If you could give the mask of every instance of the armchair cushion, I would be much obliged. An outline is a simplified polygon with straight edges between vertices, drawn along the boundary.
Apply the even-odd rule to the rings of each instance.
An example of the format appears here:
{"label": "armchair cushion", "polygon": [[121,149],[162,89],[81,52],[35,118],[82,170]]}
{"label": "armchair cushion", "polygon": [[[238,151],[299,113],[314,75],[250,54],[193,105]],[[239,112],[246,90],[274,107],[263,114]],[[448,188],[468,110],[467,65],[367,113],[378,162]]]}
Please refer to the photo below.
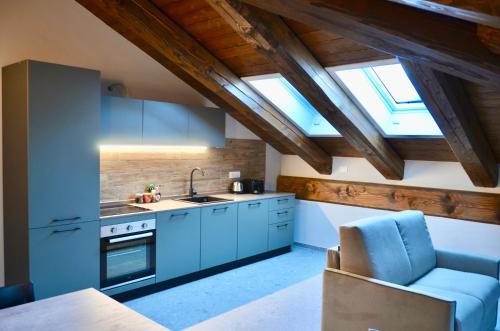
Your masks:
{"label": "armchair cushion", "polygon": [[410,262],[404,245],[395,222],[392,218],[385,216],[380,216],[357,221],[348,224],[340,227],[340,266],[342,270],[352,273],[385,281],[401,285],[405,285],[410,283],[412,274]]}
{"label": "armchair cushion", "polygon": [[414,281],[436,267],[436,253],[428,230],[425,222],[424,215],[421,211],[411,211],[409,210],[398,213],[394,213],[393,216],[396,222],[400,234],[407,252],[411,266],[411,281]]}
{"label": "armchair cushion", "polygon": [[491,257],[472,254],[462,252],[445,250],[441,249],[436,249],[437,261],[437,267],[452,269],[467,272],[477,273],[496,278],[498,280],[500,277],[500,259]]}

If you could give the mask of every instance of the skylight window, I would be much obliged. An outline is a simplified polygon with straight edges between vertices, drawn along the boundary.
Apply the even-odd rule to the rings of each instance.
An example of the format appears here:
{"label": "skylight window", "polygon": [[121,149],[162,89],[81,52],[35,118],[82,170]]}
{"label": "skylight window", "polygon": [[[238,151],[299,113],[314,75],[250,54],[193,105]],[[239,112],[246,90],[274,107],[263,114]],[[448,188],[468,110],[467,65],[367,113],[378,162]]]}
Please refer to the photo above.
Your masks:
{"label": "skylight window", "polygon": [[246,81],[260,94],[268,100],[303,131],[307,136],[340,136],[339,132],[294,88],[287,80],[277,73],[276,75],[271,75],[248,77],[242,78]]}
{"label": "skylight window", "polygon": [[375,122],[386,136],[442,136],[442,133],[429,112],[400,64],[395,62],[387,64],[368,64],[347,67],[329,68],[328,70],[337,81],[351,94],[353,98]]}

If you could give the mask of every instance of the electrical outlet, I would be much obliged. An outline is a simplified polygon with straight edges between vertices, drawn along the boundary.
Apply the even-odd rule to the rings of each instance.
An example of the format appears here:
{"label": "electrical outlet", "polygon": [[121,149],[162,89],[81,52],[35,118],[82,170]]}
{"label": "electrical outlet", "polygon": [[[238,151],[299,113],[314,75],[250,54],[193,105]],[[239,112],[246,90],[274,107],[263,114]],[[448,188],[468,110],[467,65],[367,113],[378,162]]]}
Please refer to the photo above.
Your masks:
{"label": "electrical outlet", "polygon": [[233,171],[229,172],[229,178],[231,179],[240,178],[240,171]]}

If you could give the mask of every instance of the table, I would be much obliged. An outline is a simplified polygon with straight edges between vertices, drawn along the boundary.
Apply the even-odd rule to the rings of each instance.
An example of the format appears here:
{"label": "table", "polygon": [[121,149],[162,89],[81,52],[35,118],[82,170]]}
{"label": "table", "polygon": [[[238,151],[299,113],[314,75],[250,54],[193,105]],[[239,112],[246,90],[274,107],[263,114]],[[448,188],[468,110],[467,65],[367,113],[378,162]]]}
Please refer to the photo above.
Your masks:
{"label": "table", "polygon": [[26,331],[30,330],[43,331],[81,331],[106,331],[110,330],[131,331],[162,331],[169,330],[94,289],[83,290],[5,309],[0,310],[0,331]]}

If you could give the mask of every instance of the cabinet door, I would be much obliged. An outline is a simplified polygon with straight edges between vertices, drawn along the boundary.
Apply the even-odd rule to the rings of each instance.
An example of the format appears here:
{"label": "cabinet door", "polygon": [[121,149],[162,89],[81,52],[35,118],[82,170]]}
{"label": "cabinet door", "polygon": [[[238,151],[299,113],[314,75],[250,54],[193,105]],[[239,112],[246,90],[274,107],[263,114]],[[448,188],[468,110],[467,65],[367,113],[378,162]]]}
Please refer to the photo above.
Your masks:
{"label": "cabinet door", "polygon": [[223,110],[217,108],[199,107],[191,107],[189,115],[189,140],[190,144],[221,148],[225,146],[225,114]]}
{"label": "cabinet door", "polygon": [[99,289],[100,239],[99,231],[100,225],[98,221],[93,221],[68,225],[35,229],[31,229],[29,234],[30,266],[30,278],[34,285],[35,296],[37,300],[61,294],[92,287]]}
{"label": "cabinet door", "polygon": [[100,74],[96,71],[38,62],[29,61],[29,142],[28,167],[29,193],[29,216],[31,228],[85,221],[93,221],[99,219],[99,151],[97,147],[100,133]]}
{"label": "cabinet door", "polygon": [[237,204],[226,204],[208,207],[203,207],[201,211],[201,270],[236,260],[237,248]]}
{"label": "cabinet door", "polygon": [[155,101],[144,101],[143,135],[143,144],[150,144],[177,145],[189,145],[188,138],[189,106]]}
{"label": "cabinet door", "polygon": [[290,222],[286,222],[269,225],[269,245],[268,250],[272,250],[288,246],[293,243],[293,223],[291,220]]}
{"label": "cabinet door", "polygon": [[101,109],[101,133],[100,144],[142,144],[142,117],[143,119],[142,112],[143,101],[135,99],[103,96],[102,98]]}
{"label": "cabinet door", "polygon": [[157,282],[166,280],[194,272],[200,269],[200,208],[192,208],[184,210],[178,210],[170,212],[158,213],[157,220],[156,262],[156,278]]}
{"label": "cabinet door", "polygon": [[259,201],[254,201],[239,203],[238,210],[238,245],[237,258],[240,259],[262,253],[267,251],[268,245],[268,200],[261,200]]}

